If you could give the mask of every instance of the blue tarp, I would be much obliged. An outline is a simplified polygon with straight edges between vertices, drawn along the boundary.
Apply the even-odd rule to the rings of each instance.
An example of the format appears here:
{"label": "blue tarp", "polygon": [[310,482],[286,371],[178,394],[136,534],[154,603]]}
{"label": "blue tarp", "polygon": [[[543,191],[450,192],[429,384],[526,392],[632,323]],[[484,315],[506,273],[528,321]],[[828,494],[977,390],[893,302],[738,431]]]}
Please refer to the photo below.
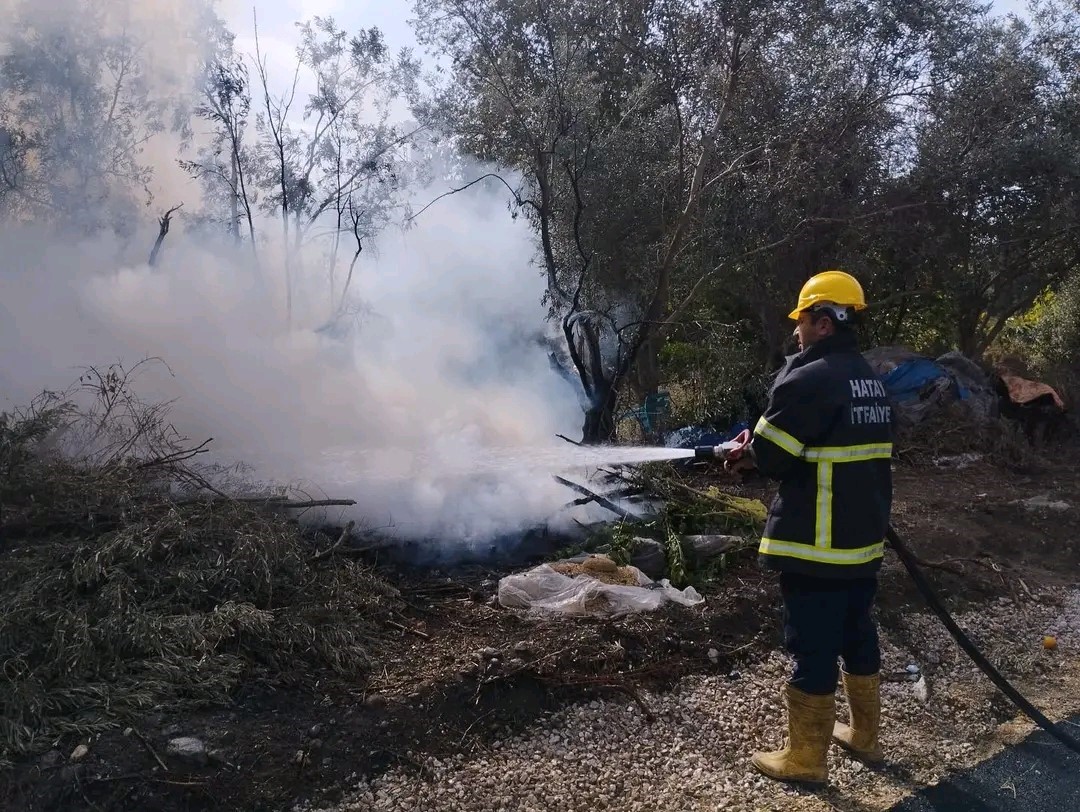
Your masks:
{"label": "blue tarp", "polygon": [[955,382],[960,400],[966,400],[969,394],[966,388],[943,366],[930,359],[918,358],[902,362],[884,376],[883,380],[891,397],[898,402],[917,399],[926,385],[942,378],[950,378]]}
{"label": "blue tarp", "polygon": [[916,398],[927,384],[943,377],[947,377],[948,373],[943,367],[928,359],[914,359],[902,363],[882,377],[891,397],[900,402]]}

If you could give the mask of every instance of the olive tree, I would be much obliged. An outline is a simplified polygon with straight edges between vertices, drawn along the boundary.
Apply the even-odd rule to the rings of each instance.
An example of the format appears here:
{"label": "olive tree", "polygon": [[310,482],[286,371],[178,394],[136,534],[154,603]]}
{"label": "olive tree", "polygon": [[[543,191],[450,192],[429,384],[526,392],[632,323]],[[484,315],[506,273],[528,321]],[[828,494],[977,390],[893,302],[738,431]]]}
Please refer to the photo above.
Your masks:
{"label": "olive tree", "polygon": [[[654,359],[672,320],[693,299],[710,274],[694,260],[700,220],[712,197],[764,144],[750,144],[736,152],[718,150],[742,89],[742,77],[787,30],[799,4],[726,2],[704,6],[678,0],[589,3],[577,0],[540,4],[511,0],[419,0],[416,5],[419,38],[451,60],[453,77],[432,109],[439,120],[472,155],[514,170],[523,181],[512,189],[516,202],[535,229],[552,316],[560,321],[573,364],[589,400],[583,431],[586,443],[612,439],[618,394],[642,358]],[[676,276],[696,276],[679,302],[672,299]]]}
{"label": "olive tree", "polygon": [[1061,285],[1080,265],[1080,136],[1077,126],[1078,98],[1077,17],[1075,12],[1037,15],[1035,28],[1016,20],[987,20],[970,32],[970,40],[953,69],[936,78],[917,135],[917,152],[913,167],[904,180],[902,193],[927,204],[907,215],[891,237],[895,253],[905,256],[919,279],[917,286],[933,293],[923,298],[922,307],[933,313],[943,342],[976,357],[991,345],[1011,318],[1029,309],[1040,295]]}

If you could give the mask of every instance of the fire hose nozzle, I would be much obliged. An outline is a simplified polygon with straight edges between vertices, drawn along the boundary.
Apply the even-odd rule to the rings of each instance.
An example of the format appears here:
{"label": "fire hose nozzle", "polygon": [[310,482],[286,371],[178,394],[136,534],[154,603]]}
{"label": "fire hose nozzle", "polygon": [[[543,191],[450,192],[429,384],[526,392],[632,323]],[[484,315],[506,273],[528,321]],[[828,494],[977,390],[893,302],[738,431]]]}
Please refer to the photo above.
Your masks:
{"label": "fire hose nozzle", "polygon": [[737,447],[737,444],[731,441],[714,446],[707,445],[695,447],[694,452],[694,458],[697,460],[709,460],[722,461],[726,460],[730,451]]}

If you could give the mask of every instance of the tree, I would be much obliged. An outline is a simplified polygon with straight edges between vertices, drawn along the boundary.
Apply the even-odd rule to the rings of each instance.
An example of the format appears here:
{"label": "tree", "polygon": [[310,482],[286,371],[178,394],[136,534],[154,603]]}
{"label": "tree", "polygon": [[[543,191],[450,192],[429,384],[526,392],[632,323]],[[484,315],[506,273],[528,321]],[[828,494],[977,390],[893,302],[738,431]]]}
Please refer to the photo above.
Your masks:
{"label": "tree", "polygon": [[1051,18],[1043,17],[1041,28],[1032,29],[1018,21],[987,21],[973,32],[969,47],[962,53],[963,68],[936,82],[927,105],[927,117],[919,132],[917,157],[905,184],[908,196],[928,202],[927,208],[910,214],[892,238],[902,242],[899,252],[921,259],[917,266],[924,287],[936,292],[926,305],[932,309],[946,339],[966,355],[980,356],[1000,334],[1010,318],[1030,309],[1040,295],[1061,285],[1080,264],[1080,133],[1077,128],[1077,40],[1062,33],[1077,30],[1076,15]]}
{"label": "tree", "polygon": [[468,152],[516,170],[525,180],[514,196],[536,229],[553,317],[559,317],[575,367],[590,401],[582,434],[587,443],[612,439],[617,396],[643,351],[654,359],[670,318],[672,279],[684,266],[704,201],[756,150],[718,155],[715,147],[740,89],[740,76],[781,29],[789,8],[731,1],[706,9],[689,2],[587,3],[575,0],[539,5],[511,0],[420,0],[417,4],[419,37],[453,59],[454,79],[434,109]]}
{"label": "tree", "polygon": [[853,227],[884,215],[875,198],[893,166],[905,108],[921,87],[934,50],[949,50],[954,29],[977,13],[968,0],[940,0],[913,8],[893,3],[722,2],[705,6],[680,0],[637,0],[631,3],[526,3],[519,0],[417,0],[419,37],[451,59],[454,75],[435,108],[441,122],[470,153],[515,170],[524,179],[514,196],[536,229],[553,315],[560,319],[575,367],[591,400],[583,433],[587,442],[611,439],[618,391],[631,379],[642,393],[656,391],[662,343],[697,306],[717,297],[740,300],[720,310],[757,320],[768,338],[764,345],[772,356],[789,330],[780,307],[812,272],[845,256]]}
{"label": "tree", "polygon": [[[830,267],[851,267],[870,288],[883,261],[876,235],[889,230],[895,219],[923,205],[917,196],[893,193],[896,178],[904,175],[912,161],[912,130],[919,120],[912,115],[928,92],[930,70],[959,47],[958,35],[976,20],[980,11],[964,1],[945,0],[916,6],[901,4],[829,3],[793,24],[791,39],[798,47],[777,46],[750,76],[730,130],[730,152],[749,145],[747,138],[769,134],[768,147],[731,179],[714,201],[707,224],[707,263],[723,269],[703,298],[712,312],[725,321],[748,320],[760,337],[761,362],[775,366],[780,361],[793,325],[786,317],[801,285],[810,275]],[[902,288],[906,277],[897,273],[891,278]]]}
{"label": "tree", "polygon": [[248,71],[243,58],[234,51],[234,35],[220,27],[215,30],[216,46],[204,67],[199,100],[192,113],[212,126],[209,143],[201,148],[196,160],[182,160],[180,164],[194,176],[201,179],[209,199],[209,208],[224,207],[227,230],[235,243],[240,243],[242,227],[246,230],[252,251],[257,251],[256,230],[253,210],[257,202],[254,189],[250,189],[252,156],[246,141],[251,107],[251,88]]}
{"label": "tree", "polygon": [[107,226],[123,235],[133,232],[139,205],[149,203],[148,184],[153,170],[141,160],[142,145],[164,129],[169,103],[153,94],[144,43],[135,34],[109,25],[100,4],[70,0],[59,19],[32,3],[24,2],[5,21],[0,53],[0,178],[5,217],[55,219],[87,233]]}
{"label": "tree", "polygon": [[[256,33],[256,69],[260,95],[255,123],[257,138],[251,174],[261,193],[260,206],[280,218],[286,261],[286,295],[288,318],[292,318],[293,273],[299,269],[300,248],[315,237],[329,236],[328,264],[332,290],[342,233],[348,233],[357,243],[349,276],[365,240],[386,223],[396,199],[398,162],[404,158],[409,140],[416,130],[389,123],[392,102],[413,95],[418,69],[408,50],[392,57],[377,27],[350,36],[330,18],[317,17],[299,26],[301,37],[293,83],[281,93],[272,90]],[[297,91],[301,72],[308,72],[317,89],[298,112]]]}

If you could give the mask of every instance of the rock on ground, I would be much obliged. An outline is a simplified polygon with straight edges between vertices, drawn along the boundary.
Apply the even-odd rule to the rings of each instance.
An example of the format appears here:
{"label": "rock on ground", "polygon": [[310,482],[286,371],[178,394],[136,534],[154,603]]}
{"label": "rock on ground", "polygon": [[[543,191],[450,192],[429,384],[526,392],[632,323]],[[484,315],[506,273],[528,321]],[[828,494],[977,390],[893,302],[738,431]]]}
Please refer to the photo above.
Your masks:
{"label": "rock on ground", "polygon": [[178,737],[169,740],[167,744],[167,754],[177,761],[191,767],[204,767],[208,761],[208,753],[204,742],[198,738],[190,737]]}

